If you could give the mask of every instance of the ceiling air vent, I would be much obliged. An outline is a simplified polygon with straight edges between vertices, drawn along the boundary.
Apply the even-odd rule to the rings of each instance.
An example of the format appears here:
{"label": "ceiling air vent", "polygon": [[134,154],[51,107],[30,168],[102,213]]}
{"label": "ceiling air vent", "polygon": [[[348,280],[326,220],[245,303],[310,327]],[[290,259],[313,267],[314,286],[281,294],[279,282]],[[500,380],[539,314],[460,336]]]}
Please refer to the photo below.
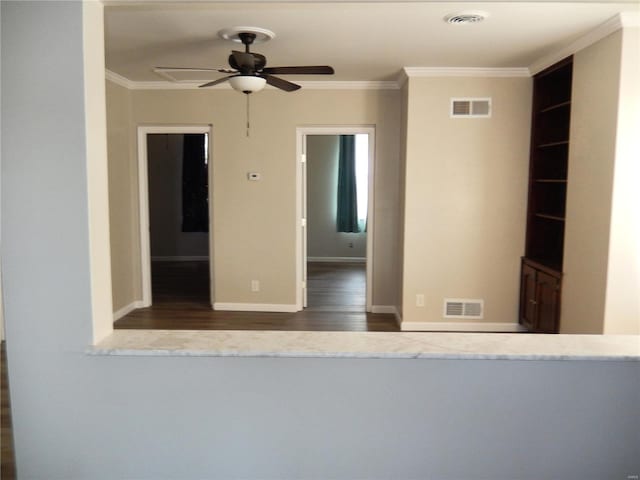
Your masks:
{"label": "ceiling air vent", "polygon": [[451,98],[450,116],[457,118],[461,117],[470,118],[487,118],[491,117],[491,98]]}
{"label": "ceiling air vent", "polygon": [[469,318],[482,319],[483,317],[484,301],[480,299],[444,299],[444,318]]}
{"label": "ceiling air vent", "polygon": [[444,19],[447,23],[457,25],[476,23],[483,21],[488,15],[487,13],[478,11],[466,11],[445,16]]}

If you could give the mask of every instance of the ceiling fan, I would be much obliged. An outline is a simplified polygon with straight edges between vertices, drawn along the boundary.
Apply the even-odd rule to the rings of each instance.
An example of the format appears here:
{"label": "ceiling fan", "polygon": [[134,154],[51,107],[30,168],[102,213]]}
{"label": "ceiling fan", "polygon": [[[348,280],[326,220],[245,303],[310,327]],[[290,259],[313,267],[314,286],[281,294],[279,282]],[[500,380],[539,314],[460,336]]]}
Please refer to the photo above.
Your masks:
{"label": "ceiling fan", "polygon": [[187,68],[157,67],[155,71],[169,70],[174,71],[213,71],[233,74],[208,82],[198,87],[203,88],[210,87],[228,81],[234,89],[243,93],[249,94],[263,89],[266,84],[288,92],[299,90],[301,86],[273,75],[279,74],[288,75],[327,75],[334,74],[334,69],[329,66],[301,66],[267,67],[267,61],[264,55],[250,51],[250,47],[258,37],[260,42],[272,39],[274,34],[268,30],[249,27],[238,27],[230,33],[222,31],[220,34],[223,38],[242,43],[245,47],[245,52],[234,50],[228,58],[229,68],[210,69],[206,68]]}

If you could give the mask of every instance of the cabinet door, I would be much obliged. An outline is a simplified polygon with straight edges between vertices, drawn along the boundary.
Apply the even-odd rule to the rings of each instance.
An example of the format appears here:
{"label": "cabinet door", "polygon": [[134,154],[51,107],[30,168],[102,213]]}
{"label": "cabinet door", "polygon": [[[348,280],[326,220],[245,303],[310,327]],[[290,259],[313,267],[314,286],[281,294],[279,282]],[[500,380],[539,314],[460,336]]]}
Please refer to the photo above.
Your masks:
{"label": "cabinet door", "polygon": [[522,267],[521,288],[520,309],[520,323],[530,331],[534,329],[536,324],[535,317],[536,319],[536,275],[537,271],[527,264],[523,264]]}
{"label": "cabinet door", "polygon": [[534,328],[535,332],[548,333],[557,333],[558,329],[559,311],[559,279],[543,272],[538,272],[537,275],[536,301],[537,305],[537,316]]}

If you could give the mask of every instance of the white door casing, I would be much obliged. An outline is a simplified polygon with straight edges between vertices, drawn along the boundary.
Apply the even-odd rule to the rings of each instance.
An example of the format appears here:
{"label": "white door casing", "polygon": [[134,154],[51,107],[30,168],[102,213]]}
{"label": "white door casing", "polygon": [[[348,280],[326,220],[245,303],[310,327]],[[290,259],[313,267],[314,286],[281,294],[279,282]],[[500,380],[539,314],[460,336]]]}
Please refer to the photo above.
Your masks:
{"label": "white door casing", "polygon": [[210,297],[212,306],[215,298],[213,267],[213,242],[211,237],[213,230],[213,214],[212,189],[213,183],[212,144],[213,130],[211,125],[147,125],[138,127],[137,132],[138,160],[138,184],[139,218],[140,256],[142,303],[141,307],[149,307],[152,303],[151,278],[150,230],[149,213],[148,159],[147,142],[147,134],[208,134],[208,148],[207,157],[209,161],[208,175],[209,195],[209,230],[210,234],[209,245],[209,253]]}
{"label": "white door casing", "polygon": [[372,308],[373,264],[374,211],[375,145],[375,126],[367,125],[355,125],[337,126],[319,126],[297,127],[296,132],[296,223],[296,306],[299,311],[307,306],[307,291],[306,287],[307,277],[307,185],[307,166],[306,159],[307,135],[344,135],[367,134],[369,143],[368,200],[366,249],[366,311],[370,312]]}

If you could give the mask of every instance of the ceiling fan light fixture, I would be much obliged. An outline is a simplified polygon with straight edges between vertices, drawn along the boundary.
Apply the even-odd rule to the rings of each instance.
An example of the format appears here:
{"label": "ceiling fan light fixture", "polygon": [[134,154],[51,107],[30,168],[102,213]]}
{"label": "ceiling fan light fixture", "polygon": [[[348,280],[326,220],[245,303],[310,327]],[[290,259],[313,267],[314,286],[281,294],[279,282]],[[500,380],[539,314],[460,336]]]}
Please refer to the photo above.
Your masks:
{"label": "ceiling fan light fixture", "polygon": [[266,79],[258,76],[250,75],[237,75],[229,78],[229,82],[232,88],[237,91],[247,94],[253,93],[261,90],[265,87],[266,83]]}

